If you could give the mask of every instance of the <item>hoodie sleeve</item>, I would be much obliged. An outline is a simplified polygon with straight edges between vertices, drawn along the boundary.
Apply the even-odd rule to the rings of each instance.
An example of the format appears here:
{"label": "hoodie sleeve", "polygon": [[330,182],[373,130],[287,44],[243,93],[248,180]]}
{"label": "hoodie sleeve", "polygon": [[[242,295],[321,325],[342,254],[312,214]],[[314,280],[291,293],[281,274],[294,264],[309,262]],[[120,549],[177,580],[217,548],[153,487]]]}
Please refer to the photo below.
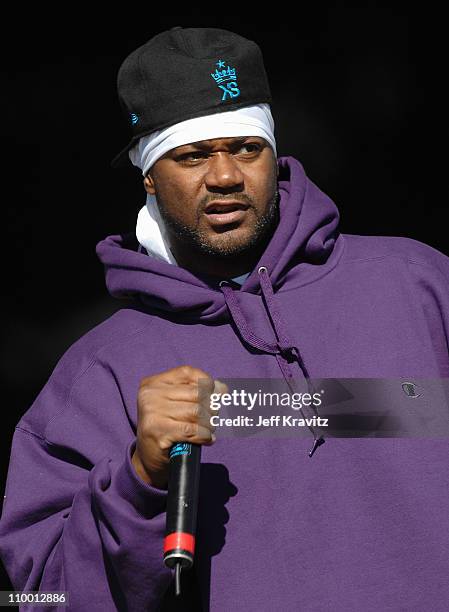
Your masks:
{"label": "hoodie sleeve", "polygon": [[73,394],[56,418],[51,419],[52,427],[30,429],[30,425],[37,424],[44,418],[49,402],[62,399],[51,379],[30,410],[20,422],[14,433],[2,517],[0,523],[0,553],[15,590],[64,591],[68,593],[70,609],[100,611],[122,609],[137,611],[157,608],[172,578],[172,572],[163,565],[166,493],[143,482],[135,472],[131,460],[135,445],[135,438],[124,414],[123,405],[113,405],[120,395],[111,383],[105,385],[106,373],[93,377],[91,368],[90,382],[78,383],[78,392]]}

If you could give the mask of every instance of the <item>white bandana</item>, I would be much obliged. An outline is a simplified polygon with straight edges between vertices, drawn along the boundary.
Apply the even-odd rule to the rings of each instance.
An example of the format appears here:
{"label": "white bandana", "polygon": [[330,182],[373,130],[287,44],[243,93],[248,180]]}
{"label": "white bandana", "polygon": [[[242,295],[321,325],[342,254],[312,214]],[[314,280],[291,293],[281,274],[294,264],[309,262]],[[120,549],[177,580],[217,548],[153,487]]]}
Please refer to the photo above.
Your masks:
{"label": "white bandana", "polygon": [[164,129],[142,137],[134,147],[128,153],[132,164],[142,169],[143,176],[145,176],[154,163],[168,151],[177,147],[194,142],[216,138],[247,136],[258,136],[264,138],[271,146],[276,157],[276,145],[274,135],[274,123],[269,105],[264,103],[257,105],[249,106],[230,111],[217,113],[183,121]]}

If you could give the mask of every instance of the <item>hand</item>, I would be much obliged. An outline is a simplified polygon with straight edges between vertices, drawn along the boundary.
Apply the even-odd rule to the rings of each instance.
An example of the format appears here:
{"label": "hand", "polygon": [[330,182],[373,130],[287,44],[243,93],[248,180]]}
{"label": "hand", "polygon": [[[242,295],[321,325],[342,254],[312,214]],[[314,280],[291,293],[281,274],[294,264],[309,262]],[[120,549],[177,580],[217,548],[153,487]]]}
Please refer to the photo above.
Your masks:
{"label": "hand", "polygon": [[[215,441],[214,428],[209,421],[213,413],[210,407],[210,393],[226,393],[227,386],[200,369],[185,365],[142,379],[139,388],[137,404],[137,433],[136,448],[132,458],[132,462],[137,473],[144,481],[158,488],[166,489],[168,480],[169,450],[174,443],[181,442],[210,445]],[[201,379],[201,404],[200,402],[198,380]]]}

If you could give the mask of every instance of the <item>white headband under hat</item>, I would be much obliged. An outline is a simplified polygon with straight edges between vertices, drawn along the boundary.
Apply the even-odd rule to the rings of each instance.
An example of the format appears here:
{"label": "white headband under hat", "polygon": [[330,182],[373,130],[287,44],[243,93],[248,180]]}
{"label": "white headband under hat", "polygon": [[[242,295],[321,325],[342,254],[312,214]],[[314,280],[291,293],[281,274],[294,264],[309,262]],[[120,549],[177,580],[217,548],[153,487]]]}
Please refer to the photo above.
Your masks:
{"label": "white headband under hat", "polygon": [[[217,113],[183,121],[167,128],[142,137],[134,147],[128,152],[131,163],[141,169],[143,177],[147,174],[152,165],[167,152],[172,149],[189,143],[218,138],[248,136],[258,136],[264,138],[272,147],[275,157],[277,157],[273,118],[268,104],[264,103],[230,111]],[[162,218],[160,214],[155,196],[147,194],[146,203],[138,214],[136,229],[137,240],[147,251],[150,255],[173,265],[177,263],[170,250]]]}
{"label": "white headband under hat", "polygon": [[276,157],[276,145],[274,135],[274,123],[269,104],[264,103],[256,105],[249,106],[226,112],[221,112],[186,120],[141,138],[138,142],[128,153],[132,164],[140,168],[144,177],[156,161],[171,149],[194,142],[216,138],[247,136],[258,136],[264,138],[271,146]]}

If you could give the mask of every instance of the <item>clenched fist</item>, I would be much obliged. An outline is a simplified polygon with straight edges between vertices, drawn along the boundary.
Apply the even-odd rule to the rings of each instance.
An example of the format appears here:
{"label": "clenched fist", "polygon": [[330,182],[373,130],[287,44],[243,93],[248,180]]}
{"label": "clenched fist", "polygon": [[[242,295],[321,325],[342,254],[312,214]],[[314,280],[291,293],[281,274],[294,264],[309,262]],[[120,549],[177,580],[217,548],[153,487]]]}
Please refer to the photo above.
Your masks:
{"label": "clenched fist", "polygon": [[[139,389],[137,404],[137,436],[136,447],[132,460],[135,470],[142,480],[158,488],[167,488],[168,476],[169,452],[172,445],[177,442],[211,445],[215,441],[214,428],[209,421],[213,413],[210,407],[210,393],[226,393],[227,386],[200,369],[185,365],[142,379]],[[201,379],[201,399],[199,395],[198,379]]]}

